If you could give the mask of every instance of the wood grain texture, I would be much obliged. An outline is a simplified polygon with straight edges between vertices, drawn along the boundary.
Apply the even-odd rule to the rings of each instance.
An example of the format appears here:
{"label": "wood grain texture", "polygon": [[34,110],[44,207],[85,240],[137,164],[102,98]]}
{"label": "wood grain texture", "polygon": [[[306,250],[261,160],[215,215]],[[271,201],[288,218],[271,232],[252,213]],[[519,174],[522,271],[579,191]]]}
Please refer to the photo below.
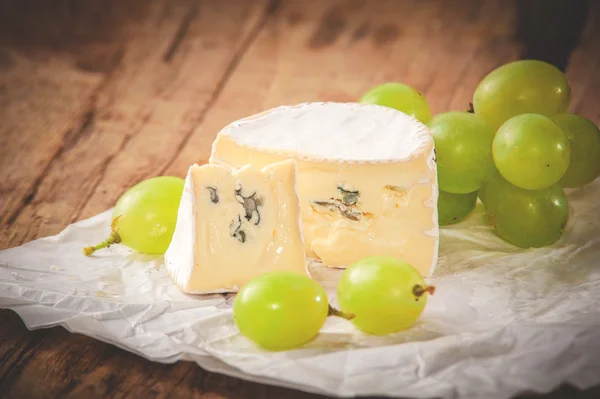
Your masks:
{"label": "wood grain texture", "polygon": [[[71,222],[108,209],[126,189],[142,179],[161,174],[183,176],[190,164],[206,162],[215,133],[231,121],[270,107],[306,101],[354,101],[373,85],[392,80],[403,81],[423,91],[434,113],[466,107],[479,80],[497,65],[553,47],[523,27],[523,15],[533,14],[535,0],[501,1],[325,0],[199,1],[173,0],[131,1],[13,0],[0,3],[0,224],[0,249],[17,245],[38,237],[56,233]],[[13,311],[0,311],[0,398],[167,398],[171,397],[216,398],[318,398],[322,396],[257,384],[208,372],[187,361],[168,366],[151,362],[115,347],[59,328],[28,332]],[[559,59],[569,60],[566,70],[573,88],[573,110],[600,123],[600,4],[592,3],[581,39],[566,38]],[[582,392],[563,386],[544,398],[600,398],[600,388]]]}
{"label": "wood grain texture", "polygon": [[[76,142],[67,141],[52,158],[42,176],[14,216],[8,218],[8,237],[2,240],[2,246],[15,245],[38,237],[57,233],[67,224],[111,207],[125,189],[146,178],[158,174],[163,164],[171,159],[185,141],[189,133],[210,106],[214,93],[218,91],[220,82],[227,76],[228,66],[269,9],[267,2],[224,1],[199,3],[194,1],[143,2],[143,17],[126,27],[128,37],[121,43],[123,49],[119,64],[92,96],[82,100],[89,104],[81,117]],[[39,141],[43,135],[35,131],[35,139]]]}

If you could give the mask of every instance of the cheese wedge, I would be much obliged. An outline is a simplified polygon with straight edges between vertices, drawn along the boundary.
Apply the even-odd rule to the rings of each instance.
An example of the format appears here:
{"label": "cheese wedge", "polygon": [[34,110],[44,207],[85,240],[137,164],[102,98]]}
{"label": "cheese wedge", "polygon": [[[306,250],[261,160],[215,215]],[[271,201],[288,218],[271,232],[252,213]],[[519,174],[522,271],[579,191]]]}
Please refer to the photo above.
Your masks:
{"label": "cheese wedge", "polygon": [[169,273],[183,291],[187,293],[203,293],[234,292],[253,278],[268,271],[279,270],[289,270],[308,274],[301,231],[300,209],[296,186],[296,164],[292,159],[258,169],[249,165],[234,170],[218,165],[193,165],[188,172],[179,209],[177,222],[172,241],[165,255],[165,264]]}
{"label": "cheese wedge", "polygon": [[303,231],[307,256],[319,259],[327,266],[344,267],[364,257],[374,255],[393,255],[415,266],[425,276],[433,272],[437,261],[438,240],[437,199],[438,191],[433,138],[427,127],[415,119],[396,110],[375,105],[348,103],[309,103],[295,106],[283,106],[234,122],[223,129],[214,141],[209,163],[230,167],[238,167],[249,164],[259,168],[286,159],[296,159],[298,167],[298,184],[303,223]]}

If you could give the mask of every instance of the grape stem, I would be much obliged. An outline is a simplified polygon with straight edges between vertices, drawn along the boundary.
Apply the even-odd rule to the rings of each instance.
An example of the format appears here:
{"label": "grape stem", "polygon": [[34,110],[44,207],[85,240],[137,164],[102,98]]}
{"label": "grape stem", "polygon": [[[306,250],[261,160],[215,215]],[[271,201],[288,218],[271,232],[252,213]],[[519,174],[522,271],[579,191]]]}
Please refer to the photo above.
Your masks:
{"label": "grape stem", "polygon": [[334,316],[343,318],[347,320],[351,320],[355,317],[355,313],[346,313],[336,309],[329,305],[328,316]]}
{"label": "grape stem", "polygon": [[423,286],[418,284],[413,287],[413,293],[417,298],[418,299],[419,298],[427,292],[431,295],[433,295],[435,291],[435,287],[433,286]]}
{"label": "grape stem", "polygon": [[97,250],[108,247],[113,244],[121,242],[121,238],[119,234],[118,235],[118,230],[116,226],[118,219],[121,217],[119,216],[112,220],[111,227],[111,234],[107,239],[100,243],[94,246],[89,246],[84,248],[83,251],[86,256],[90,256]]}

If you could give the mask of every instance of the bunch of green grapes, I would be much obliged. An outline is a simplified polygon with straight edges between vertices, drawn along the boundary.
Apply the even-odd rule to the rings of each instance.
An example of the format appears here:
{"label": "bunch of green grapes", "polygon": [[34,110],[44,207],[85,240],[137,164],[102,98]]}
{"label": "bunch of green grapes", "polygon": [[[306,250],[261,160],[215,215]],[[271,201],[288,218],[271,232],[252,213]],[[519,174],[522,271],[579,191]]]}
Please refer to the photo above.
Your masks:
{"label": "bunch of green grapes", "polygon": [[498,68],[486,76],[477,87],[473,100],[475,114],[480,116],[496,130],[492,145],[493,165],[479,194],[490,222],[498,235],[506,241],[522,248],[541,247],[555,242],[561,235],[567,223],[569,214],[568,203],[563,187],[580,187],[594,180],[600,173],[600,130],[590,121],[580,116],[567,113],[570,101],[571,91],[566,77],[560,70],[542,61],[526,60],[511,63]]}
{"label": "bunch of green grapes", "polygon": [[545,62],[534,60],[522,60],[503,65],[485,76],[476,88],[471,109],[466,112],[455,111],[439,114],[429,119],[429,109],[423,96],[408,86],[392,83],[381,85],[370,91],[360,100],[394,108],[417,117],[429,126],[435,141],[439,189],[438,206],[439,225],[443,226],[459,222],[465,219],[475,207],[478,195],[484,204],[488,216],[498,235],[506,241],[523,248],[538,247],[550,244],[560,237],[568,218],[568,203],[562,188],[580,187],[593,181],[600,173],[600,131],[589,119],[576,115],[567,113],[572,93],[567,78],[560,70]]}
{"label": "bunch of green grapes", "polygon": [[288,350],[302,345],[316,337],[328,316],[336,316],[350,320],[355,326],[366,333],[380,335],[398,332],[412,326],[422,313],[427,302],[427,294],[433,294],[435,287],[427,285],[417,270],[410,265],[392,257],[369,257],[361,260],[352,265],[343,273],[338,286],[338,299],[341,311],[330,306],[324,289],[308,276],[296,272],[282,271],[269,272],[255,278],[241,288],[234,301],[233,310],[234,321],[240,333],[266,350]]}
{"label": "bunch of green grapes", "polygon": [[161,176],[148,179],[137,184],[120,197],[113,211],[112,231],[108,239],[97,245],[84,248],[84,254],[90,257],[97,249],[105,248],[116,243],[121,243],[140,253],[161,255],[165,253],[170,243],[174,232],[180,201],[184,186],[184,179],[168,176]]}

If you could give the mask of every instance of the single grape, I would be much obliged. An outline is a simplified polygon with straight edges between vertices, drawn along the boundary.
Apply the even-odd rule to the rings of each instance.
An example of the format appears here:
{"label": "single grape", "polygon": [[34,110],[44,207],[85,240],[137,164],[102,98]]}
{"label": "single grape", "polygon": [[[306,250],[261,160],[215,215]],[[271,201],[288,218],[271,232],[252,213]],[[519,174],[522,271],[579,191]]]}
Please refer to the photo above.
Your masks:
{"label": "single grape", "polygon": [[494,165],[492,165],[481,188],[478,192],[478,196],[481,201],[485,206],[489,201],[494,199],[497,197],[492,195],[488,195],[489,192],[495,189],[499,189],[503,185],[513,186],[505,180],[500,174]]}
{"label": "single grape", "polygon": [[489,73],[479,84],[475,91],[473,101],[475,113],[481,116],[489,123],[493,130],[497,130],[504,122],[513,117],[525,113],[535,113],[550,116],[567,111],[570,102],[571,92],[566,76],[557,68],[545,62],[536,60],[521,60],[504,65]]}
{"label": "single grape", "polygon": [[478,194],[476,192],[465,194],[457,194],[447,193],[440,190],[438,198],[438,217],[440,226],[455,224],[465,219],[472,211],[475,207]]}
{"label": "single grape", "polygon": [[389,82],[378,86],[372,89],[362,96],[359,102],[364,103],[375,104],[396,109],[409,115],[419,120],[423,123],[427,124],[431,118],[431,114],[429,106],[424,97],[420,92],[405,84]]}
{"label": "single grape", "polygon": [[570,149],[568,137],[559,126],[550,119],[542,115],[534,114],[523,114],[514,117],[507,121],[498,131],[494,139],[492,152],[495,165],[502,176],[511,183],[519,187],[527,189],[539,189],[548,187],[557,182],[565,173],[570,163]]}
{"label": "single grape", "polygon": [[374,256],[359,260],[344,271],[341,277],[338,287],[338,301],[342,311],[354,314],[353,324],[361,330],[368,333],[378,335],[398,332],[411,326],[420,316],[427,302],[426,292],[433,293],[435,288],[427,285],[417,270],[410,265],[394,257],[382,256]]}
{"label": "single grape", "polygon": [[329,313],[328,299],[324,290],[319,284],[307,276],[297,273],[286,271],[276,271],[267,273],[253,279],[239,291],[234,301],[233,314],[235,322],[241,334],[245,336],[263,348],[271,350],[283,350],[296,347],[314,338],[322,327]]}
{"label": "single grape", "polygon": [[571,151],[570,164],[566,172],[559,181],[562,187],[574,188],[583,186],[594,180],[600,173],[600,130],[589,120],[583,117],[577,115],[564,113],[557,115],[551,118],[554,122],[560,126],[567,135],[569,140]]}
{"label": "single grape", "polygon": [[438,182],[440,189],[449,193],[465,194],[477,191],[482,185],[488,170],[493,161],[492,156],[492,144],[494,137],[494,132],[479,116],[466,112],[453,111],[436,115],[428,125],[434,138],[436,151],[438,178]]}
{"label": "single grape", "polygon": [[497,174],[489,184],[484,185],[486,213],[490,223],[495,229],[498,235],[506,241],[522,248],[541,247],[548,245],[556,241],[561,235],[568,220],[569,212],[567,198],[559,184],[555,184],[547,188],[536,190],[527,190],[514,186]]}
{"label": "single grape", "polygon": [[84,248],[84,253],[89,256],[98,249],[107,247],[114,243],[121,243],[141,253],[150,254],[164,254],[170,244],[176,223],[179,205],[184,186],[184,180],[177,177],[162,176],[148,179],[137,184],[121,196],[113,211],[112,233],[107,240],[93,247]]}

